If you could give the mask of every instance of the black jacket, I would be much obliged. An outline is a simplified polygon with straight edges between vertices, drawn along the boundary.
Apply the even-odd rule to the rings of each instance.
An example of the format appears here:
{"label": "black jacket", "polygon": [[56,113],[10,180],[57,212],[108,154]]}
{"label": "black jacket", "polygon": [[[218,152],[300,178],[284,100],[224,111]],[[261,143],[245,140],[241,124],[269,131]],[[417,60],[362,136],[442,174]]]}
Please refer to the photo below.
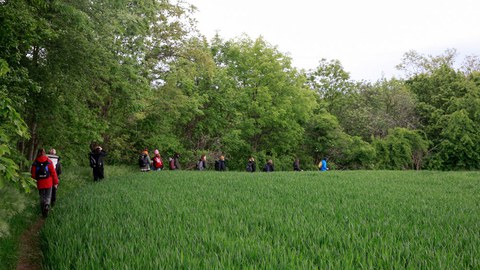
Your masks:
{"label": "black jacket", "polygon": [[274,170],[274,165],[270,163],[267,163],[264,167],[264,171],[267,172],[273,172]]}
{"label": "black jacket", "polygon": [[101,150],[102,151],[95,150],[89,154],[90,162],[90,166],[93,168],[102,168],[104,165],[103,159],[107,154],[105,151]]}
{"label": "black jacket", "polygon": [[247,164],[246,170],[248,171],[246,172],[255,172],[256,170],[256,163],[253,161],[249,161]]}

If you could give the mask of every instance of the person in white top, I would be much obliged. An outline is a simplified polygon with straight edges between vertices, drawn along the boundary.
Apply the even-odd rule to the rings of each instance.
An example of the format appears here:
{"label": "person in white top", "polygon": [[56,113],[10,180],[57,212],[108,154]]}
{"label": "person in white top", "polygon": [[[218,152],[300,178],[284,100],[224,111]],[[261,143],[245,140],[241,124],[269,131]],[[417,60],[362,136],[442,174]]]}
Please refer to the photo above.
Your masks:
{"label": "person in white top", "polygon": [[[56,156],[56,150],[52,148],[47,155],[47,156],[52,162],[58,177],[59,178],[61,177],[59,177],[62,172],[62,167],[60,162],[60,158],[57,154]],[[55,187],[55,185],[52,189],[52,193],[50,207],[52,207],[55,205],[56,199],[56,195],[58,187],[59,186]]]}

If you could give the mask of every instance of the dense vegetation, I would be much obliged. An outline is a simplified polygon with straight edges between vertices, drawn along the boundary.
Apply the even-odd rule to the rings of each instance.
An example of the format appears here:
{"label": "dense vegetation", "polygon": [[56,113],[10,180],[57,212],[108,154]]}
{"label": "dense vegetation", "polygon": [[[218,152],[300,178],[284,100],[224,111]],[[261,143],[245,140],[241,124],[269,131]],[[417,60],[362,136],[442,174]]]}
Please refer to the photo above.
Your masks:
{"label": "dense vegetation", "polygon": [[[20,173],[28,167],[38,148],[54,147],[63,159],[64,165],[86,165],[86,156],[92,144],[101,144],[109,153],[107,164],[134,163],[140,150],[145,147],[159,149],[165,159],[176,151],[181,154],[184,168],[191,168],[200,154],[208,154],[210,162],[221,153],[225,153],[230,170],[243,170],[248,156],[253,155],[260,164],[272,158],[278,170],[290,170],[295,157],[299,157],[304,169],[312,169],[322,157],[328,157],[331,169],[396,169],[475,170],[480,168],[480,62],[477,56],[468,56],[458,69],[455,64],[456,52],[449,49],[441,56],[424,56],[413,51],[406,53],[399,66],[406,76],[401,79],[381,79],[376,82],[353,81],[338,60],[320,60],[317,69],[307,71],[294,68],[288,55],[262,38],[253,39],[247,36],[225,41],[220,35],[208,41],[195,28],[195,7],[181,0],[136,1],[126,0],[0,0],[0,195],[12,197],[11,187],[30,190],[32,182],[27,175]],[[26,207],[17,204],[13,210],[6,202],[0,205],[0,235],[8,233],[4,221]]]}
{"label": "dense vegetation", "polygon": [[480,268],[480,237],[478,230],[480,223],[480,207],[478,203],[480,176],[478,172],[429,172],[353,171],[256,173],[236,172],[223,173],[207,172],[165,172],[155,173],[127,173],[117,177],[110,176],[105,182],[90,184],[63,199],[46,222],[43,232],[44,269],[112,269],[123,268],[146,269],[210,268],[341,269],[475,269]]}
{"label": "dense vegetation", "polygon": [[[209,153],[212,157],[225,152],[231,169],[242,170],[247,156],[254,155],[262,162],[271,157],[280,169],[290,169],[294,157],[299,157],[307,167],[317,163],[321,157],[327,156],[335,168],[350,168],[471,170],[480,168],[480,62],[476,56],[468,57],[458,70],[454,66],[456,51],[448,50],[441,56],[424,56],[413,51],[406,53],[398,68],[405,72],[405,79],[381,79],[377,82],[353,81],[338,60],[320,60],[318,68],[308,71],[294,69],[288,56],[262,38],[252,39],[246,36],[224,41],[219,35],[208,42],[195,28],[195,8],[182,1],[146,1],[112,0],[90,1],[2,0],[0,4],[0,21],[2,26],[0,38],[0,87],[2,118],[2,150],[0,154],[9,158],[20,156],[31,160],[38,147],[55,147],[68,164],[85,164],[85,156],[93,142],[101,144],[110,152],[109,163],[131,163],[143,147],[158,148],[165,157],[178,151],[188,168],[201,153]],[[28,129],[18,137],[14,131],[24,124]],[[10,176],[11,165],[1,173]],[[19,115],[12,120],[11,111]],[[23,160],[16,158],[17,165]]]}

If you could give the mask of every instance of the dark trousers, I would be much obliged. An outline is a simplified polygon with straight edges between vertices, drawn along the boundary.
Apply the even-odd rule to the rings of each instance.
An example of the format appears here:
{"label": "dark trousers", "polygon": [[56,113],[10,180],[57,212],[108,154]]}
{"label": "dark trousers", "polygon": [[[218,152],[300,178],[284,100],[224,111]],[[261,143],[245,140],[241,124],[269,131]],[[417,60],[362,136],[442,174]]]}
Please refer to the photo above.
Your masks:
{"label": "dark trousers", "polygon": [[49,205],[50,207],[52,192],[52,188],[48,188],[44,189],[39,189],[40,201],[40,207],[43,215],[46,216],[45,210],[46,211],[48,212]]}
{"label": "dark trousers", "polygon": [[93,171],[94,181],[98,181],[103,179],[104,177],[104,167],[97,167],[93,168]]}
{"label": "dark trousers", "polygon": [[50,204],[52,208],[55,205],[56,199],[57,188],[53,187],[52,186],[51,202]]}

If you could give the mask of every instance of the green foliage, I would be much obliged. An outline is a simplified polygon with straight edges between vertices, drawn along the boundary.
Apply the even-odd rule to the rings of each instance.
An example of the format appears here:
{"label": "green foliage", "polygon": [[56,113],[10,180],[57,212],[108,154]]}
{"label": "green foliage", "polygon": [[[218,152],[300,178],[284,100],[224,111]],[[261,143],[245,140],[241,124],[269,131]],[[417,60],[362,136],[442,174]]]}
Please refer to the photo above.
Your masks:
{"label": "green foliage", "polygon": [[440,160],[442,165],[439,169],[451,170],[458,169],[480,169],[480,125],[471,120],[467,112],[468,111],[462,109],[451,114],[442,116],[440,122],[443,127],[440,136],[441,141],[438,147],[440,149],[434,154],[435,156],[431,159],[436,159]]}
{"label": "green foliage", "polygon": [[458,173],[434,172],[368,172],[364,171],[253,173],[181,172],[146,173],[129,173],[90,185],[64,199],[46,221],[42,234],[45,269],[112,269],[121,268],[146,269],[169,268],[224,268],[235,269],[266,268],[351,269],[362,268],[389,269],[422,268],[479,269],[480,242],[476,225],[480,222],[478,203],[479,172]]}
{"label": "green foliage", "polygon": [[467,77],[462,73],[444,65],[428,74],[419,75],[407,81],[407,84],[417,96],[419,101],[418,110],[427,135],[434,145],[430,152],[427,163],[427,168],[452,170],[457,169],[478,169],[480,158],[478,153],[480,122],[479,114],[480,108],[480,87],[475,81],[475,73]]}
{"label": "green foliage", "polygon": [[341,125],[348,134],[359,136],[368,142],[372,137],[385,137],[390,129],[398,127],[413,129],[417,128],[419,124],[418,117],[416,113],[416,96],[406,88],[403,82],[394,79],[388,80],[383,79],[372,84],[368,83],[362,83],[357,85],[357,92],[343,96],[342,106],[341,110],[336,111],[335,114],[340,121]]}
{"label": "green foliage", "polygon": [[309,153],[314,159],[315,164],[318,164],[322,158],[327,157],[331,163],[335,164],[337,169],[349,169],[372,168],[375,157],[375,151],[371,145],[363,140],[359,137],[349,135],[345,133],[338,122],[337,118],[322,109],[318,114],[314,116],[308,126],[304,146]]}
{"label": "green foliage", "polygon": [[418,170],[422,168],[423,159],[427,152],[429,145],[428,140],[418,131],[401,128],[396,128],[389,131],[388,135],[384,138],[378,138],[374,139],[373,144],[376,148],[378,164],[377,166],[381,169],[390,169],[397,170],[414,169]]}
{"label": "green foliage", "polygon": [[[401,128],[423,130],[432,143],[425,168],[448,169],[476,169],[479,163],[473,144],[478,144],[476,133],[479,128],[479,57],[469,56],[459,70],[453,69],[456,52],[449,49],[441,56],[425,56],[413,51],[406,53],[399,68],[408,75],[408,80],[382,79],[375,83],[354,82],[339,61],[322,59],[316,69],[306,72],[293,69],[290,57],[262,38],[252,39],[246,35],[230,40],[224,40],[218,35],[209,43],[195,30],[194,7],[182,1],[68,0],[44,1],[2,1],[0,16],[0,93],[9,97],[11,106],[25,122],[30,135],[10,143],[9,150],[2,146],[0,152],[32,160],[38,148],[56,148],[66,165],[85,165],[89,145],[101,144],[108,152],[107,164],[130,163],[142,148],[159,149],[165,158],[178,151],[186,168],[192,167],[199,153],[209,153],[213,160],[221,154],[228,156],[230,169],[243,170],[249,155],[257,155],[263,159],[275,159],[278,168],[290,169],[292,160],[298,156],[308,168],[326,154],[338,168],[373,168],[376,150],[369,143],[374,138],[384,138],[390,129]],[[455,130],[454,118],[469,125],[467,135],[447,134]],[[12,161],[26,170],[27,162],[19,158]],[[456,155],[455,160],[447,160],[453,151],[464,151]],[[460,139],[462,147],[453,147],[453,139]],[[454,114],[463,110],[466,114]]]}
{"label": "green foliage", "polygon": [[331,112],[335,112],[342,109],[342,106],[338,102],[346,95],[353,92],[355,84],[350,78],[349,73],[344,70],[339,60],[333,60],[327,61],[327,59],[322,59],[316,69],[307,73],[308,84],[311,89],[318,93],[319,97],[323,99],[328,105],[328,110]]}
{"label": "green foliage", "polygon": [[20,116],[11,105],[11,100],[4,95],[0,93],[0,189],[2,189],[6,183],[14,183],[19,187],[28,192],[33,185],[33,181],[27,174],[22,174],[17,162],[23,160],[18,155],[15,149],[15,145],[18,140],[22,138],[28,138],[29,136],[26,125]]}

